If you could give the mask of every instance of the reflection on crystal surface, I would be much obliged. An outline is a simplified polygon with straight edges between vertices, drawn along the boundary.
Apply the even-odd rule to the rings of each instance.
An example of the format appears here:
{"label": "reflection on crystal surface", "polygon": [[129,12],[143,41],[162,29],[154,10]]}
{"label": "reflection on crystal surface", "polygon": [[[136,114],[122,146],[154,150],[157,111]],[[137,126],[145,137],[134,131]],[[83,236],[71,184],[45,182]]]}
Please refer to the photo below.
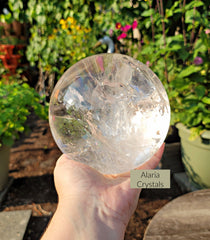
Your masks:
{"label": "reflection on crystal surface", "polygon": [[82,60],[67,70],[58,82],[52,94],[50,103],[49,118],[50,125],[53,136],[59,148],[73,159],[84,163],[94,168],[103,173],[109,174],[125,172],[138,166],[148,160],[159,148],[164,140],[168,130],[170,119],[170,108],[167,95],[162,84],[155,74],[145,65],[138,61],[130,57],[119,54],[99,54]]}

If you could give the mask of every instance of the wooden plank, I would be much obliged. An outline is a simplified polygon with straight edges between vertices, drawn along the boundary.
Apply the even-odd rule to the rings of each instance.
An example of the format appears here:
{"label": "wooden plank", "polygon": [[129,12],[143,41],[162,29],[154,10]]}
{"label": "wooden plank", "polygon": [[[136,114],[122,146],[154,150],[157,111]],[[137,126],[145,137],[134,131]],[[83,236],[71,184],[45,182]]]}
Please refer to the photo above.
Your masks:
{"label": "wooden plank", "polygon": [[164,206],[153,218],[147,228],[145,233],[144,240],[166,240],[170,239],[171,240],[175,239],[180,240],[184,239],[191,240],[203,239],[210,240],[210,189],[206,189],[189,193],[175,199]]}

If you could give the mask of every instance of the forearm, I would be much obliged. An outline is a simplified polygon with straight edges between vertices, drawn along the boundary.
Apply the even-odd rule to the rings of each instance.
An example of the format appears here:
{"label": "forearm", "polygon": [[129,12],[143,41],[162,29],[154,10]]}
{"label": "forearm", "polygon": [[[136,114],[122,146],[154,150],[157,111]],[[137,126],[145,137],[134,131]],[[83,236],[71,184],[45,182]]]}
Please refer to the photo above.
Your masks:
{"label": "forearm", "polygon": [[120,240],[124,239],[125,227],[121,224],[109,218],[104,210],[93,205],[95,204],[86,204],[81,205],[65,203],[66,202],[60,202],[56,211],[48,227],[41,240],[55,240],[59,239],[66,240],[84,240],[88,239],[95,240],[103,240],[107,239],[114,240]]}

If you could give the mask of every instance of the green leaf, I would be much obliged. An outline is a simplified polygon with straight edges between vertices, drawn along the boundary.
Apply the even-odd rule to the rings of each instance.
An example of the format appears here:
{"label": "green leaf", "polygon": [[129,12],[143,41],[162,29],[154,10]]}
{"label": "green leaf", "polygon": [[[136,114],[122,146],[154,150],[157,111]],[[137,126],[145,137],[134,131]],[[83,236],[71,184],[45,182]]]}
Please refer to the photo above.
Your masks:
{"label": "green leaf", "polygon": [[151,25],[151,21],[148,17],[147,21],[145,21],[145,25],[146,29],[149,29]]}
{"label": "green leaf", "polygon": [[190,10],[188,10],[185,14],[185,23],[189,23],[188,24],[193,22],[194,16],[194,10],[192,9]]}
{"label": "green leaf", "polygon": [[206,89],[205,88],[203,85],[200,85],[196,87],[195,90],[196,95],[200,98],[202,98],[205,94]]}
{"label": "green leaf", "polygon": [[42,9],[41,4],[37,4],[36,7],[36,14],[39,15],[41,13]]}
{"label": "green leaf", "polygon": [[173,44],[172,47],[168,48],[172,51],[176,51],[183,48],[182,47],[180,44]]}
{"label": "green leaf", "polygon": [[44,15],[40,15],[37,17],[37,21],[40,22],[38,23],[42,25],[46,23],[46,16]]}
{"label": "green leaf", "polygon": [[189,3],[185,6],[185,10],[193,9],[195,7],[199,7],[204,5],[205,4],[201,1],[199,1],[193,0],[195,1],[190,1],[190,3]]}
{"label": "green leaf", "polygon": [[180,8],[178,8],[174,10],[174,13],[181,13],[182,12]]}
{"label": "green leaf", "polygon": [[202,122],[204,125],[209,124],[210,124],[210,117],[208,116],[206,117],[204,117]]}
{"label": "green leaf", "polygon": [[203,103],[210,105],[210,98],[208,97],[203,97],[202,100]]}
{"label": "green leaf", "polygon": [[21,126],[17,128],[17,131],[22,132],[24,131],[24,128],[25,127]]}
{"label": "green leaf", "polygon": [[178,50],[178,54],[180,58],[184,61],[189,57],[189,52],[188,52],[183,48],[182,48]]}
{"label": "green leaf", "polygon": [[56,20],[60,21],[59,20],[61,19],[62,15],[59,11],[55,16]]}
{"label": "green leaf", "polygon": [[193,57],[194,59],[198,54],[199,53],[205,53],[207,50],[207,48],[203,42],[202,39],[198,39],[195,43]]}
{"label": "green leaf", "polygon": [[4,137],[2,140],[3,144],[7,145],[8,146],[12,146],[14,142],[14,140],[10,137]]}
{"label": "green leaf", "polygon": [[168,95],[170,99],[171,98],[176,98],[178,96],[178,92],[176,91],[170,91]]}
{"label": "green leaf", "polygon": [[173,43],[171,44],[177,44],[178,43],[183,45],[184,39],[182,34],[178,34],[178,35],[167,37],[166,42],[167,40],[168,45],[169,44]]}
{"label": "green leaf", "polygon": [[171,9],[166,9],[166,17],[170,17],[173,16],[173,10]]}
{"label": "green leaf", "polygon": [[201,83],[205,83],[205,77],[204,77],[199,74],[194,74],[190,76],[191,81],[194,82]]}
{"label": "green leaf", "polygon": [[188,76],[197,71],[196,70],[196,69],[194,65],[191,65],[189,66],[182,71],[181,72],[178,76],[179,78],[183,78]]}
{"label": "green leaf", "polygon": [[182,78],[178,78],[178,77],[174,79],[171,83],[171,85],[175,88],[179,89],[183,89],[188,88],[189,83],[187,83],[189,82],[185,80],[187,79]]}
{"label": "green leaf", "polygon": [[193,113],[189,115],[186,119],[187,119],[187,122],[186,122],[188,126],[196,126],[200,124],[202,122],[203,116],[201,112],[197,113],[199,114],[193,114]]}
{"label": "green leaf", "polygon": [[146,17],[152,16],[155,12],[154,9],[150,8],[152,9],[146,10],[141,14],[141,16]]}
{"label": "green leaf", "polygon": [[190,131],[190,135],[189,140],[192,141],[194,140],[201,134],[202,130],[203,130],[201,126],[197,127],[193,127],[189,126],[191,127]]}
{"label": "green leaf", "polygon": [[197,100],[196,101],[199,99],[193,94],[190,94],[187,96],[185,96],[184,100],[187,101]]}

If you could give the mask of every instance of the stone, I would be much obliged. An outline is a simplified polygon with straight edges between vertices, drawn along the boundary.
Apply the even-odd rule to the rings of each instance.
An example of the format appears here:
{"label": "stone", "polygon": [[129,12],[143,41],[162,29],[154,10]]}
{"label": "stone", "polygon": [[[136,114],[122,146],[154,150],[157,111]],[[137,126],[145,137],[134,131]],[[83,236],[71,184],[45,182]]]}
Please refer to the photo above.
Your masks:
{"label": "stone", "polygon": [[119,54],[100,54],[89,57],[78,62],[65,72],[55,87],[50,99],[49,121],[52,134],[58,146],[62,152],[67,154],[70,158],[86,164],[105,174],[113,174],[125,172],[135,168],[151,158],[160,147],[164,140],[168,131],[170,119],[170,108],[168,98],[165,90],[161,82],[155,74],[144,64],[128,56]]}
{"label": "stone", "polygon": [[0,212],[0,239],[3,240],[22,240],[27,226],[29,220],[31,215],[31,210],[20,210],[16,211],[10,211]]}

